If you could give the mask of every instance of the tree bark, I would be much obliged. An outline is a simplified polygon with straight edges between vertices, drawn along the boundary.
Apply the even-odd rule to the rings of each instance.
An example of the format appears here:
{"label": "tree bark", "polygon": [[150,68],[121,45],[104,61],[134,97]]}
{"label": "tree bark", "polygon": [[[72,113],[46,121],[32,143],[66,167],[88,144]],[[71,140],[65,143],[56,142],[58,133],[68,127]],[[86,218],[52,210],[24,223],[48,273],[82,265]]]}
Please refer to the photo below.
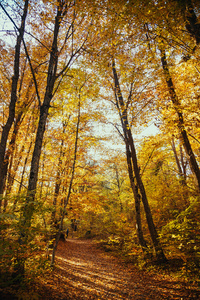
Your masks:
{"label": "tree bark", "polygon": [[[56,80],[56,75],[58,60],[58,37],[60,26],[61,21],[63,16],[63,11],[64,3],[59,2],[57,7],[57,11],[55,19],[54,27],[53,38],[49,61],[46,88],[43,104],[40,104],[40,113],[38,126],[36,136],[35,144],[32,156],[31,166],[29,180],[28,188],[24,206],[23,211],[21,223],[21,230],[19,240],[20,245],[24,245],[28,242],[29,234],[29,229],[31,225],[32,218],[34,211],[35,204],[34,204],[36,192],[37,180],[38,179],[39,163],[41,154],[43,139],[45,131],[46,123],[51,100],[53,96],[53,91]],[[21,277],[24,277],[25,264],[25,260],[18,263],[17,267]]]}
{"label": "tree bark", "polygon": [[40,156],[41,154],[43,139],[45,131],[46,123],[51,100],[53,96],[53,91],[56,79],[56,75],[58,59],[58,50],[57,45],[58,41],[58,37],[60,26],[60,22],[62,18],[62,13],[63,7],[61,4],[57,9],[57,14],[55,18],[54,33],[49,63],[47,81],[43,104],[40,107],[40,114],[34,149],[32,157],[30,173],[29,179],[28,190],[26,200],[26,205],[24,211],[24,225],[30,226],[31,222],[32,214],[33,216],[34,207],[33,203],[35,198],[38,175]]}
{"label": "tree bark", "polygon": [[[20,58],[21,44],[21,43],[23,39],[25,28],[25,22],[28,10],[28,0],[25,0],[22,18],[18,36],[17,35],[17,40],[15,48],[14,69],[14,74],[12,78],[11,94],[11,98],[9,108],[9,113],[8,118],[6,123],[3,127],[1,139],[0,144],[0,195],[3,194],[3,190],[5,181],[4,171],[5,172],[4,164],[6,163],[5,158],[6,147],[10,130],[13,124],[15,116],[15,110],[17,99],[17,89],[19,77]],[[0,201],[0,210],[2,203],[0,199]]]}
{"label": "tree bark", "polygon": [[157,260],[160,262],[166,262],[167,260],[165,256],[162,248],[160,244],[159,239],[156,228],[154,224],[152,215],[150,207],[148,201],[143,183],[140,175],[140,171],[138,165],[136,152],[132,135],[130,127],[128,121],[127,111],[121,91],[117,73],[116,70],[114,61],[113,60],[112,67],[114,79],[115,93],[118,100],[119,105],[121,112],[121,116],[123,127],[124,132],[126,133],[125,136],[126,136],[129,149],[131,156],[133,167],[134,172],[138,188],[139,188],[146,216],[146,218],[149,230],[153,244]]}
{"label": "tree bark", "polygon": [[169,94],[178,118],[178,127],[183,144],[186,153],[189,159],[191,169],[196,178],[198,186],[199,192],[200,190],[200,172],[199,167],[194,154],[186,131],[185,128],[184,122],[183,115],[180,103],[176,93],[170,73],[166,57],[165,51],[161,46],[160,50],[161,54],[161,61],[164,73],[165,80],[168,88]]}
{"label": "tree bark", "polygon": [[126,150],[126,155],[128,171],[131,188],[134,196],[135,202],[136,225],[136,230],[139,243],[142,248],[143,252],[146,252],[148,248],[147,249],[147,244],[144,237],[143,233],[141,217],[141,209],[140,205],[141,199],[140,195],[138,192],[138,188],[135,184],[133,168],[132,161],[131,151],[129,146],[127,134],[126,127],[123,120],[122,115],[119,104],[118,98],[116,93],[115,91],[116,104],[119,114],[123,130],[124,135],[123,137],[125,142]]}
{"label": "tree bark", "polygon": [[131,159],[131,153],[129,149],[128,143],[126,141],[126,152],[127,162],[129,177],[130,182],[132,190],[134,195],[135,203],[136,222],[136,227],[139,244],[141,245],[143,251],[145,252],[147,249],[147,244],[144,238],[142,226],[141,215],[140,201],[141,202],[140,196],[138,192],[138,189],[135,184],[134,180],[132,164]]}

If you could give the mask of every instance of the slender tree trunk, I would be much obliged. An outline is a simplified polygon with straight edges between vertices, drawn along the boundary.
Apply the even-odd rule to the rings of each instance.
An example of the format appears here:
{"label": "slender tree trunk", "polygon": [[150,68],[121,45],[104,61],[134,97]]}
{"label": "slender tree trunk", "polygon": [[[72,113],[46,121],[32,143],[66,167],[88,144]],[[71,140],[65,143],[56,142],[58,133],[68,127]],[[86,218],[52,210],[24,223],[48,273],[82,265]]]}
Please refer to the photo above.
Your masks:
{"label": "slender tree trunk", "polygon": [[[5,182],[5,174],[4,163],[7,163],[4,161],[5,157],[6,147],[9,134],[11,128],[14,121],[15,115],[15,108],[17,100],[17,89],[19,77],[20,59],[21,43],[23,39],[25,28],[25,22],[28,10],[28,0],[25,0],[22,18],[21,21],[21,25],[19,29],[19,33],[17,39],[15,50],[14,67],[14,74],[12,78],[11,94],[11,98],[9,108],[9,113],[8,118],[6,123],[3,127],[1,139],[0,144],[0,195],[3,194],[3,190]],[[0,208],[1,210],[1,205],[2,203],[0,199],[0,201]],[[2,5],[1,6],[3,9]]]}
{"label": "slender tree trunk", "polygon": [[[24,163],[21,176],[20,184],[18,192],[19,195],[21,193],[22,185],[23,187],[24,176],[26,168],[26,167],[28,160],[31,150],[33,143],[33,139],[32,137],[28,148],[26,157]],[[21,154],[24,151],[24,147],[23,146],[20,152]],[[34,126],[33,133],[35,133],[36,128]]]}
{"label": "slender tree trunk", "polygon": [[[6,188],[6,195],[11,193],[11,191],[15,178],[15,176],[16,174],[22,159],[25,147],[26,142],[29,134],[30,124],[31,118],[29,118],[29,120],[27,124],[27,130],[26,128],[25,138],[23,142],[23,144],[21,148],[17,154],[17,160],[14,164],[14,166],[12,166],[13,162],[12,163],[9,164],[8,175],[7,183]],[[13,152],[11,159],[13,161],[14,157],[13,158],[14,154]],[[34,128],[33,133],[35,132],[35,126]],[[16,136],[15,137],[16,139]],[[12,141],[12,138],[11,139]],[[28,151],[29,153],[29,150]]]}
{"label": "slender tree trunk", "polygon": [[64,201],[63,209],[61,215],[60,223],[59,225],[59,229],[57,233],[56,238],[53,249],[51,261],[51,266],[53,266],[55,261],[55,257],[56,251],[58,244],[60,238],[61,232],[63,229],[63,223],[66,211],[66,208],[69,202],[70,196],[71,194],[74,177],[76,164],[77,156],[78,144],[79,134],[80,116],[80,104],[81,106],[80,99],[80,92],[79,94],[78,113],[77,123],[76,130],[75,143],[74,152],[74,156],[72,170],[71,177],[70,181],[67,195]]}
{"label": "slender tree trunk", "polygon": [[160,50],[161,54],[161,61],[164,73],[165,79],[171,99],[172,102],[174,106],[174,108],[177,114],[178,120],[178,126],[182,142],[186,153],[189,159],[191,169],[196,178],[198,186],[199,192],[200,190],[200,172],[199,167],[194,154],[186,131],[185,128],[183,116],[181,106],[174,87],[172,79],[170,74],[169,69],[166,58],[165,50],[161,48]]}
{"label": "slender tree trunk", "polygon": [[165,256],[162,248],[160,244],[159,239],[156,228],[154,224],[152,215],[148,201],[143,183],[141,177],[140,172],[137,161],[137,157],[133,139],[129,124],[128,122],[127,111],[123,98],[120,87],[118,77],[116,70],[114,60],[112,64],[112,65],[114,80],[115,92],[116,96],[118,99],[119,106],[121,111],[121,115],[123,127],[123,129],[126,134],[127,141],[131,155],[132,163],[137,185],[140,191],[143,204],[146,216],[148,226],[151,237],[155,251],[157,259],[160,262],[166,262],[167,260]]}
{"label": "slender tree trunk", "polygon": [[139,244],[141,245],[143,251],[145,252],[147,249],[147,244],[144,238],[142,226],[141,216],[140,201],[141,203],[139,192],[138,194],[138,189],[135,184],[134,180],[132,164],[131,159],[131,152],[130,152],[128,143],[126,141],[126,152],[127,162],[129,177],[130,182],[132,190],[134,195],[135,201],[136,222],[136,227]]}
{"label": "slender tree trunk", "polygon": [[182,171],[183,177],[186,183],[187,174],[186,176],[186,172],[187,162],[188,164],[187,158],[184,162],[183,149],[181,145],[180,145],[179,149],[180,147],[180,162],[182,167]]}
{"label": "slender tree trunk", "polygon": [[[7,179],[7,184],[4,184],[5,188],[6,187],[3,191],[3,193],[6,188],[6,194],[8,194],[10,189],[9,190],[9,185],[11,182],[11,172],[13,159],[15,147],[16,140],[17,136],[22,120],[23,112],[21,111],[18,115],[16,119],[16,121],[14,125],[14,129],[10,141],[8,148],[5,155],[3,170],[4,182],[6,181],[6,177]],[[8,170],[8,165],[9,167],[9,173]],[[4,208],[5,210],[5,206],[4,204]],[[8,179],[7,177],[8,174]]]}
{"label": "slender tree trunk", "polygon": [[186,177],[185,171],[183,168],[182,170],[183,164],[180,163],[176,149],[175,142],[174,143],[174,139],[172,136],[172,148],[176,162],[177,168],[178,168],[178,172],[180,179],[182,185],[186,185]]}
{"label": "slender tree trunk", "polygon": [[[18,200],[23,186],[24,176],[26,168],[26,167],[30,153],[32,147],[33,141],[31,140],[29,147],[27,151],[27,153],[23,166],[21,177],[19,184],[19,188],[17,193],[17,197],[16,197],[14,202],[13,205],[13,209],[12,207],[13,212],[15,211],[17,203]],[[22,148],[20,152],[24,150]],[[26,188],[25,185],[24,187]]]}
{"label": "slender tree trunk", "polygon": [[[4,178],[5,182],[7,177],[7,183],[5,187],[6,195],[10,192],[12,185],[14,181],[14,177],[15,176],[11,176],[12,163],[15,147],[17,137],[21,124],[22,123],[28,109],[35,97],[35,95],[34,95],[30,98],[29,99],[30,90],[33,84],[32,80],[28,87],[25,98],[26,100],[21,106],[17,115],[15,119],[14,127],[10,141],[8,148],[5,155],[4,164],[4,172],[5,180]],[[20,156],[19,159],[14,168],[14,175],[15,175],[16,172],[20,162]],[[29,122],[27,128],[27,132],[28,132],[30,120],[29,118]],[[24,79],[21,79],[21,85],[23,80]],[[24,143],[26,141],[26,137],[25,139]],[[23,149],[24,148],[24,144],[22,148]],[[8,164],[9,166],[9,171],[8,168]],[[27,133],[26,136],[27,138]]]}
{"label": "slender tree trunk", "polygon": [[128,129],[128,134],[130,147],[131,151],[133,166],[134,171],[136,180],[137,181],[137,185],[140,191],[143,204],[146,216],[148,226],[151,237],[154,247],[157,259],[160,262],[166,262],[166,258],[164,254],[163,250],[160,244],[159,239],[155,225],[153,219],[151,211],[146,194],[146,192],[141,178],[139,169],[137,161],[137,157],[133,140],[132,135],[130,129]]}
{"label": "slender tree trunk", "polygon": [[[61,169],[62,169],[62,159],[63,153],[64,139],[62,139],[60,149],[59,159],[57,172],[56,176],[56,180],[54,193],[53,204],[53,208],[51,216],[51,232],[50,232],[48,244],[47,249],[49,248],[50,242],[51,241],[54,239],[55,235],[55,231],[57,230],[56,226],[57,222],[56,210],[57,206],[57,200],[60,192],[61,184],[61,174],[63,173]],[[63,130],[63,134],[65,131],[66,130]],[[55,253],[54,255],[55,258]],[[54,257],[53,260],[54,262]],[[55,250],[53,251],[55,252]],[[62,207],[62,204],[61,205]]]}
{"label": "slender tree trunk", "polygon": [[116,182],[117,188],[117,199],[119,199],[120,209],[121,213],[123,210],[123,206],[120,195],[121,193],[121,189],[120,178],[118,169],[116,164],[114,164],[114,168],[113,166],[115,172],[116,180],[117,184]]}
{"label": "slender tree trunk", "polygon": [[138,192],[138,188],[135,184],[133,168],[132,161],[131,151],[129,146],[126,128],[119,104],[118,98],[116,93],[115,92],[116,104],[120,118],[124,134],[123,138],[124,138],[125,143],[126,147],[126,155],[128,171],[131,188],[134,196],[135,202],[136,223],[136,230],[138,238],[139,243],[142,248],[143,252],[146,252],[148,248],[147,249],[147,244],[144,237],[143,233],[141,217],[141,210],[140,206],[141,198],[139,193]]}
{"label": "slender tree trunk", "polygon": [[56,214],[57,200],[60,190],[61,183],[60,172],[59,170],[57,171],[56,180],[54,193],[53,204],[53,209],[51,217],[51,221],[52,225],[55,224],[56,218]]}
{"label": "slender tree trunk", "polygon": [[[53,209],[51,217],[51,221],[52,225],[55,224],[56,218],[56,213],[57,199],[60,191],[61,181],[61,176],[63,172],[62,169],[62,158],[64,154],[63,152],[64,142],[64,137],[61,142],[60,149],[60,151],[58,163],[58,167],[56,177],[55,189],[54,193],[53,204]],[[63,123],[63,134],[64,136],[67,127],[67,123]],[[70,115],[69,118],[70,120]]]}

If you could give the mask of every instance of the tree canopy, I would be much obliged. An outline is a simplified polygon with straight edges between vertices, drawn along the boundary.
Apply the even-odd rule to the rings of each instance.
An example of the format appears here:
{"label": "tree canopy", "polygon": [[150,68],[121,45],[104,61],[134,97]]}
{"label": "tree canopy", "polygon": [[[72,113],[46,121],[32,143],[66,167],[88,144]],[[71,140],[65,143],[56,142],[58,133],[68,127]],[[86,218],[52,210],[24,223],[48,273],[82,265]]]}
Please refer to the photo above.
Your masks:
{"label": "tree canopy", "polygon": [[[180,272],[194,279],[200,264],[200,205],[199,201],[200,181],[200,120],[199,116],[200,100],[200,6],[197,0],[156,1],[152,0],[123,1],[97,0],[78,1],[71,0],[11,1],[3,0],[0,4],[1,27],[0,36],[0,137],[0,228],[2,237],[0,248],[2,276],[8,272],[11,280],[18,281],[30,276],[30,270],[40,268],[41,264],[47,264],[50,252],[51,266],[55,265],[56,251],[59,240],[67,229],[73,236],[99,239],[111,249],[116,249],[136,263],[155,260],[161,264],[176,258],[181,261]],[[144,128],[153,128],[152,133],[144,136]]]}

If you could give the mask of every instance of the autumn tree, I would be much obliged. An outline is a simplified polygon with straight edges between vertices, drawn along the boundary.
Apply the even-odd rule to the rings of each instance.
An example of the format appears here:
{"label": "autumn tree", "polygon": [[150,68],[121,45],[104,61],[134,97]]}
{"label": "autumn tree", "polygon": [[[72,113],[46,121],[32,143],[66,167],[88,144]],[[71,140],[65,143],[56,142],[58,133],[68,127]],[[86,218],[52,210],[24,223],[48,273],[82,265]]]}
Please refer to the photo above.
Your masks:
{"label": "autumn tree", "polygon": [[[137,222],[141,245],[145,247],[146,244],[142,234],[139,202],[140,193],[146,211],[146,215],[153,242],[158,260],[163,261],[165,260],[164,254],[159,244],[158,234],[157,234],[150,210],[145,191],[140,175],[139,166],[138,167],[136,152],[131,131],[131,120],[129,124],[128,117],[127,108],[134,103],[133,99],[137,97],[136,95],[138,91],[138,99],[140,96],[139,88],[134,88],[138,83],[135,75],[134,68],[137,64],[137,57],[131,61],[131,65],[126,71],[128,58],[126,56],[126,51],[130,46],[127,41],[123,37],[122,32],[126,32],[123,26],[125,23],[125,18],[123,18],[123,13],[124,7],[115,3],[112,4],[108,1],[110,5],[108,9],[103,10],[100,20],[104,26],[104,32],[106,32],[106,42],[100,39],[99,46],[102,54],[101,59],[101,66],[98,67],[101,73],[105,72],[104,76],[108,78],[109,76],[109,66],[112,65],[112,70],[113,74],[112,77],[113,83],[110,84],[114,92],[115,98],[115,104],[119,112],[122,124],[124,141],[126,146],[127,160],[131,177],[131,183],[136,201],[136,210],[138,214]],[[124,62],[124,70],[121,66],[122,77],[124,72],[127,76],[128,80],[125,84],[130,84],[130,89],[127,102],[125,104],[119,82],[119,76],[117,73],[115,65],[115,59]],[[89,55],[91,53],[91,59],[98,61],[98,56],[99,48],[97,51],[88,49]],[[138,38],[137,34],[132,30],[132,35]],[[119,8],[117,17],[115,13],[117,8]],[[136,180],[137,186],[134,182],[134,175]],[[104,20],[109,18],[109,23]],[[134,57],[133,53],[129,54]],[[127,73],[129,69],[131,73]],[[108,67],[105,66],[107,62]],[[134,116],[133,116],[132,120],[134,120]],[[110,80],[110,78],[106,80]]]}
{"label": "autumn tree", "polygon": [[[83,14],[78,12],[79,2],[76,6],[75,1],[60,1],[55,4],[45,1],[34,7],[34,5],[31,6],[31,17],[39,21],[39,25],[35,25],[33,21],[28,27],[33,31],[25,36],[30,38],[29,42],[33,42],[39,46],[33,48],[39,50],[43,55],[39,58],[33,57],[34,51],[29,50],[23,38],[24,30],[24,25],[27,11],[28,1],[26,1],[22,21],[21,29],[19,29],[19,34],[17,41],[15,71],[16,75],[13,81],[13,87],[14,91],[11,93],[14,101],[10,110],[12,120],[9,119],[9,127],[8,134],[15,116],[15,110],[17,84],[19,76],[19,52],[22,40],[23,41],[24,49],[29,65],[31,76],[33,80],[37,98],[40,115],[37,129],[36,138],[32,155],[32,160],[30,170],[30,174],[28,186],[28,191],[21,224],[23,224],[21,230],[20,243],[23,244],[27,242],[28,232],[26,228],[30,226],[35,206],[34,197],[35,199],[42,147],[49,110],[53,98],[58,91],[63,78],[66,77],[72,64],[80,56],[83,47],[86,43],[90,26],[90,20],[85,18]],[[19,271],[23,276],[24,268],[24,261],[19,262]],[[18,28],[9,14],[5,11],[17,30]],[[40,36],[43,28],[43,37]],[[6,136],[3,131],[2,137]],[[47,10],[50,17],[47,17]],[[65,22],[68,17],[68,23]],[[37,30],[40,25],[40,31]],[[81,35],[79,30],[81,27]],[[26,98],[30,98],[29,94]],[[39,76],[41,73],[41,79]]]}
{"label": "autumn tree", "polygon": [[[4,185],[5,181],[4,170],[6,162],[7,164],[7,159],[5,157],[7,143],[10,130],[14,121],[15,115],[15,110],[17,99],[17,93],[19,76],[20,62],[20,56],[21,46],[24,34],[25,28],[25,23],[28,11],[28,5],[29,1],[28,0],[24,2],[23,14],[21,20],[21,24],[18,30],[17,36],[17,40],[15,49],[14,68],[14,74],[12,78],[11,97],[10,103],[9,106],[9,112],[8,117],[6,123],[3,128],[1,136],[0,149],[0,194],[4,193],[3,192]],[[1,8],[7,14],[2,4],[0,4]],[[1,201],[0,204],[1,206]]]}
{"label": "autumn tree", "polygon": [[[32,158],[27,197],[27,202],[26,209],[24,213],[24,224],[29,223],[31,219],[33,212],[33,207],[31,199],[34,199],[36,191],[40,157],[41,153],[43,139],[45,131],[45,127],[51,102],[53,97],[59,86],[63,76],[66,76],[72,63],[81,53],[82,48],[86,41],[87,37],[87,31],[85,32],[83,37],[81,41],[78,45],[74,45],[75,37],[75,27],[76,13],[76,9],[74,1],[65,3],[65,1],[60,1],[56,7],[56,14],[55,18],[51,49],[50,54],[48,65],[48,69],[46,81],[46,90],[45,90],[43,103],[39,102],[40,110],[40,115],[36,137],[35,145]],[[66,34],[61,31],[61,25],[64,24],[64,21],[68,14],[71,18],[71,22],[68,29]],[[68,50],[70,54],[67,61],[64,66],[59,65],[59,58],[63,57]],[[62,40],[59,40],[59,34],[65,36],[62,36]],[[84,20],[80,18],[80,23]],[[77,26],[81,26],[78,23]],[[57,87],[55,85],[57,81]],[[60,49],[58,48],[60,45]]]}
{"label": "autumn tree", "polygon": [[[162,249],[159,244],[159,240],[155,225],[154,224],[149,204],[147,198],[144,186],[141,178],[140,171],[137,160],[136,152],[133,139],[131,132],[130,127],[127,116],[126,108],[121,91],[118,76],[116,70],[115,64],[113,62],[113,71],[114,81],[115,95],[121,119],[124,135],[126,146],[127,158],[127,162],[132,165],[129,165],[129,175],[130,173],[130,168],[133,168],[135,177],[137,184],[137,186],[141,194],[141,198],[144,206],[145,211],[149,229],[153,243],[155,248],[156,254],[158,261],[165,261],[166,259]],[[136,198],[136,208],[139,216],[140,216],[139,211],[139,205],[138,201],[140,201],[137,189],[136,191],[136,185],[132,187],[134,187],[134,195]],[[139,219],[137,224],[141,225],[141,220]],[[145,246],[143,239],[141,246]],[[140,239],[143,237],[140,234]],[[130,177],[133,177],[132,173]],[[137,228],[140,230],[142,228]],[[137,233],[141,234],[141,232]]]}
{"label": "autumn tree", "polygon": [[200,188],[200,172],[199,167],[190,143],[188,137],[187,133],[185,129],[183,116],[181,108],[180,102],[175,91],[175,90],[169,70],[168,63],[167,63],[165,51],[164,51],[162,47],[161,52],[161,60],[165,78],[168,88],[170,96],[177,114],[178,118],[178,126],[185,150],[189,158],[191,168],[196,177],[198,184],[199,190]]}

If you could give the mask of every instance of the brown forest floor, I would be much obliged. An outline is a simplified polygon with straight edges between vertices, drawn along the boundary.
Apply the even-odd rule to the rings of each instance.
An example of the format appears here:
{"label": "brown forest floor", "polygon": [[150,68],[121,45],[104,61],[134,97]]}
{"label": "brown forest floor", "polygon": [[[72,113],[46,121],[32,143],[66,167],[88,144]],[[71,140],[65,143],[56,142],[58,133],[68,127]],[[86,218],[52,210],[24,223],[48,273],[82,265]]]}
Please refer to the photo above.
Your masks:
{"label": "brown forest floor", "polygon": [[123,263],[121,260],[106,253],[90,240],[84,240],[68,239],[66,242],[60,241],[57,252],[56,259],[56,267],[53,273],[49,276],[44,278],[41,283],[40,290],[41,299],[45,300],[70,299],[68,300],[87,299],[102,299],[106,300],[113,299],[117,300],[122,299],[142,300],[151,299],[200,299],[200,294],[195,288],[191,288],[182,281],[166,275],[156,274],[152,274],[139,270],[132,265]]}

